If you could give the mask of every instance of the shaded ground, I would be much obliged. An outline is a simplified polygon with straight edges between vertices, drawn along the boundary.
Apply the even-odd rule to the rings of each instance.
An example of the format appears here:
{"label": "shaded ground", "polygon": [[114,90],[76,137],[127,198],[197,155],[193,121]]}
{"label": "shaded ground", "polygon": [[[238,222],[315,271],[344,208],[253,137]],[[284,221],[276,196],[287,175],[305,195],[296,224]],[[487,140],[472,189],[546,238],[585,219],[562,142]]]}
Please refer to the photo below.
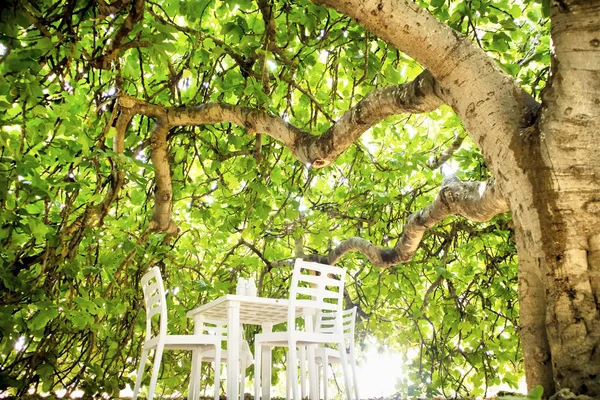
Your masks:
{"label": "shaded ground", "polygon": [[[489,397],[484,400],[533,400],[540,399],[536,396],[529,396],[517,393],[501,392],[496,396]],[[562,389],[551,397],[549,400],[595,400],[591,397],[582,395],[575,395],[568,389]],[[61,400],[70,398],[61,398],[54,396],[28,395],[19,397],[11,396],[4,397],[0,391],[0,400]],[[406,398],[394,396],[388,397],[379,397],[363,399],[361,400],[451,400],[440,396],[429,398]],[[109,398],[98,395],[96,396],[80,397],[84,400],[92,400],[109,399]],[[187,400],[187,397],[183,398],[177,398],[169,397],[164,399],[159,396],[155,396],[154,400]],[[255,398],[247,392],[244,400],[252,400]],[[213,400],[213,397],[201,396],[199,400]],[[473,400],[476,398],[452,398],[452,400]],[[110,398],[110,400],[131,400],[131,398]],[[275,397],[271,400],[286,400],[285,398]],[[138,400],[146,400],[146,397],[139,397]],[[225,396],[221,396],[220,400],[227,400]]]}
{"label": "shaded ground", "polygon": [[[27,395],[18,398],[13,396],[3,398],[0,397],[3,400],[65,400],[70,398],[61,398],[54,396]],[[438,396],[431,398],[412,398],[408,399],[402,397],[392,396],[390,397],[378,397],[363,399],[361,400],[446,400],[446,398]],[[492,400],[496,399],[501,400],[514,400],[518,399],[527,400],[527,396],[523,395],[508,393],[504,393],[499,396],[488,397],[486,400]],[[163,399],[159,396],[155,396],[153,400],[187,400],[187,397],[175,398],[170,397]],[[93,396],[91,397],[80,397],[84,400],[95,400],[106,399],[105,397],[99,396]],[[253,400],[253,397],[247,393],[244,400]],[[131,400],[131,398],[111,398],[111,400]],[[200,397],[200,400],[213,400],[213,397]],[[575,397],[563,397],[554,400],[575,399]],[[285,398],[273,397],[272,400],[286,400]],[[472,400],[472,398],[463,398],[461,399],[452,399],[455,400]],[[138,400],[146,400],[146,398],[139,396]],[[225,396],[221,396],[220,400],[227,400]]]}
{"label": "shaded ground", "polygon": [[[484,400],[537,400],[537,396],[533,397],[517,393],[501,392],[496,396],[489,397]],[[583,395],[578,396],[571,393],[569,389],[562,389],[551,397],[549,400],[594,400],[593,398]],[[0,393],[0,399],[5,400],[60,400],[64,399],[54,396],[26,395],[18,398],[13,396],[5,397]],[[410,399],[394,396],[389,397],[382,397],[363,399],[361,400],[448,400],[440,395],[432,398],[410,398]],[[90,397],[80,397],[84,400],[99,400],[108,398],[97,395]],[[187,398],[173,398],[171,397],[163,399],[159,396],[155,396],[154,399],[159,400],[187,400]],[[247,392],[244,400],[252,400],[255,398]],[[452,400],[474,400],[474,398],[452,398]],[[131,400],[131,398],[112,398],[109,400]],[[203,397],[199,400],[213,400],[213,397]],[[285,398],[275,397],[271,400],[286,400]],[[221,396],[220,400],[227,400],[225,396]],[[138,400],[146,400],[145,397],[139,397]]]}

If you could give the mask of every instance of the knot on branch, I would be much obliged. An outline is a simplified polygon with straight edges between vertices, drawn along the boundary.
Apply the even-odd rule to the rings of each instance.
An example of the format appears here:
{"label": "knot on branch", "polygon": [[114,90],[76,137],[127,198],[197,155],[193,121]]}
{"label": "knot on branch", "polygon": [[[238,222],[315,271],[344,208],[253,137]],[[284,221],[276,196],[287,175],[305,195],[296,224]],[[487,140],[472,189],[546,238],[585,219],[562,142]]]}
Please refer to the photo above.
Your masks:
{"label": "knot on branch", "polygon": [[166,227],[161,226],[159,222],[155,220],[152,220],[149,224],[148,229],[151,231],[157,232],[164,233],[170,236],[178,236],[180,232],[180,230],[177,224],[172,220],[171,219]]}
{"label": "knot on branch", "polygon": [[245,120],[244,122],[244,126],[248,132],[250,134],[255,133],[255,129],[253,123],[250,121],[249,120]]}
{"label": "knot on branch", "polygon": [[135,107],[138,102],[136,99],[130,96],[126,95],[120,95],[119,98],[119,105],[123,108],[125,108],[130,109]]}
{"label": "knot on branch", "polygon": [[312,167],[317,168],[321,168],[326,166],[329,165],[329,162],[325,160],[321,159],[315,159],[311,164]]}

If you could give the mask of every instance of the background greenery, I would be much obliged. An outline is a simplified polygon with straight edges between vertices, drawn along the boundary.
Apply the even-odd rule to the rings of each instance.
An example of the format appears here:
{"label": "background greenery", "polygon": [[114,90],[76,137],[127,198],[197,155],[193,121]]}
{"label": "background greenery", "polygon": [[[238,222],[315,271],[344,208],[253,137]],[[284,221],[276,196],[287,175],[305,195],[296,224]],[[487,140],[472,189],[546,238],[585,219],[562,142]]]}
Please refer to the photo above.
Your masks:
{"label": "background greenery", "polygon": [[[173,129],[169,136],[174,198],[173,214],[181,235],[172,238],[147,229],[152,216],[153,171],[148,152],[153,121],[137,115],[127,133],[125,155],[116,155],[112,150],[115,95],[122,92],[160,105],[193,105],[211,101],[252,106],[282,116],[295,125],[318,134],[366,94],[378,87],[410,81],[422,70],[418,64],[336,12],[305,1],[270,1],[277,28],[274,39],[265,33],[264,14],[252,0],[143,1],[144,15],[121,40],[118,31],[132,12],[132,5],[124,1],[7,1],[1,6],[0,27],[0,390],[19,396],[32,389],[38,392],[83,389],[88,395],[105,392],[112,396],[132,381],[144,327],[139,279],[152,265],[160,265],[169,289],[170,327],[181,334],[193,330],[185,311],[233,290],[238,277],[257,277],[261,296],[285,297],[291,271],[276,261],[294,258],[294,241],[302,237],[306,253],[325,252],[345,237],[360,236],[384,246],[393,246],[408,216],[432,201],[442,176],[428,165],[465,134],[458,119],[447,106],[427,115],[403,115],[376,125],[329,167],[318,171],[297,162],[284,147],[266,136],[249,136],[243,128],[229,124]],[[359,307],[358,342],[367,337],[416,357],[397,362],[410,373],[397,387],[400,395],[479,395],[500,382],[515,386],[522,373],[518,339],[517,268],[509,215],[481,224],[451,217],[428,232],[412,262],[384,270],[375,269],[358,254],[346,256],[339,264],[349,269],[346,302]],[[481,45],[504,69],[537,97],[547,77],[549,58],[546,8],[535,2],[418,0],[419,4]],[[461,179],[485,180],[489,172],[475,145],[466,138],[451,160]],[[161,387],[168,392],[178,390],[190,366],[186,354],[167,354]],[[126,184],[115,199],[109,196],[115,163],[126,169]],[[119,54],[107,69],[102,57],[120,40]]]}

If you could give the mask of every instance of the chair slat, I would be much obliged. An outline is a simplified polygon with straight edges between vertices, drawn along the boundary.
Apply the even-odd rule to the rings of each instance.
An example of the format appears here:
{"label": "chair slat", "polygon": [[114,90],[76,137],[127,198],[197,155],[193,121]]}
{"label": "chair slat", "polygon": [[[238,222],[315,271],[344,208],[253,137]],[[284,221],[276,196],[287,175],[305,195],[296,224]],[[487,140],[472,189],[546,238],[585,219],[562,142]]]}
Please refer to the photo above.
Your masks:
{"label": "chair slat", "polygon": [[309,270],[322,273],[327,276],[328,275],[336,275],[340,276],[346,272],[342,268],[324,264],[314,262],[310,262],[301,260],[297,260],[301,263],[300,268],[302,270]]}
{"label": "chair slat", "polygon": [[297,299],[295,302],[295,307],[310,309],[314,309],[321,310],[321,309],[333,311],[337,310],[338,306],[337,304],[328,303],[321,301],[312,300],[304,299]]}
{"label": "chair slat", "polygon": [[313,284],[319,284],[317,285],[328,287],[326,286],[340,287],[345,284],[341,280],[325,276],[325,277],[321,276],[309,275],[304,275],[298,280],[305,282]]}
{"label": "chair slat", "polygon": [[[334,300],[339,298],[339,292],[335,292],[333,291],[316,288],[297,288],[296,298],[310,297],[315,300],[320,301],[327,299],[331,300],[332,299]],[[302,297],[297,296],[301,295]]]}
{"label": "chair slat", "polygon": [[[293,399],[299,398],[295,383],[297,379],[295,350],[291,341],[295,341],[293,332],[303,330],[296,326],[296,309],[313,309],[321,311],[325,310],[331,314],[335,314],[337,319],[327,323],[322,331],[309,330],[305,328],[311,324],[306,323],[301,338],[303,344],[311,343],[320,344],[328,343],[332,345],[337,344],[341,346],[344,341],[341,322],[342,318],[343,291],[346,274],[345,269],[313,262],[307,262],[297,258],[295,263],[290,290],[290,306],[288,312],[288,332],[287,337],[280,332],[266,333],[255,335],[255,398],[260,398],[260,357],[262,345],[274,346],[279,345],[290,346],[289,359],[288,371],[292,371],[287,382],[294,387]],[[350,393],[350,382],[346,370],[344,374],[347,392]],[[317,393],[311,393],[311,397]],[[320,328],[319,324],[315,328]]]}

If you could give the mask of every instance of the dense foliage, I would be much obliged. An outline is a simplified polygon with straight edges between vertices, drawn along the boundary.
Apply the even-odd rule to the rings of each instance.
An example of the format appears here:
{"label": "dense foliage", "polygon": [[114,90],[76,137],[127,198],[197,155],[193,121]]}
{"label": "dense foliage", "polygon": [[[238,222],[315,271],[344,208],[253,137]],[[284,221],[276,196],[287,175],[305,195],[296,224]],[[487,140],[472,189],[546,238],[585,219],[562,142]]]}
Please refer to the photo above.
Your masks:
{"label": "dense foliage", "polygon": [[[136,115],[127,133],[124,155],[112,150],[117,96],[124,93],[159,105],[190,105],[216,101],[267,110],[319,135],[347,109],[376,87],[409,81],[422,71],[419,65],[336,12],[305,1],[197,0],[171,1],[8,1],[1,7],[0,30],[0,391],[16,394],[82,389],[89,394],[105,392],[112,396],[132,381],[144,327],[139,279],[150,266],[160,265],[169,288],[170,324],[174,332],[192,331],[184,311],[232,290],[238,277],[257,277],[261,296],[285,297],[291,271],[282,261],[294,258],[298,242],[306,253],[322,253],[345,237],[360,236],[387,247],[397,240],[407,217],[430,202],[443,176],[432,165],[454,143],[462,143],[450,160],[462,179],[484,180],[489,173],[475,146],[466,137],[459,121],[446,106],[428,115],[392,117],[369,131],[330,167],[318,171],[296,161],[287,149],[265,135],[248,135],[242,126],[223,124],[173,129],[169,134],[169,153],[173,184],[173,216],[181,232],[175,237],[151,230],[154,175],[148,153],[153,120]],[[397,367],[408,369],[408,379],[398,382],[398,391],[405,395],[452,393],[478,395],[503,382],[515,386],[521,375],[516,296],[516,260],[509,215],[480,224],[453,217],[429,231],[413,261],[382,271],[355,253],[338,263],[349,270],[346,305],[359,305],[359,338],[371,338],[411,356]],[[549,46],[543,5],[532,2],[419,0],[419,4],[478,43],[537,97],[546,80]],[[169,392],[180,388],[190,363],[185,354],[167,354],[166,370],[160,383]],[[115,165],[126,171],[125,184],[115,192]]]}

